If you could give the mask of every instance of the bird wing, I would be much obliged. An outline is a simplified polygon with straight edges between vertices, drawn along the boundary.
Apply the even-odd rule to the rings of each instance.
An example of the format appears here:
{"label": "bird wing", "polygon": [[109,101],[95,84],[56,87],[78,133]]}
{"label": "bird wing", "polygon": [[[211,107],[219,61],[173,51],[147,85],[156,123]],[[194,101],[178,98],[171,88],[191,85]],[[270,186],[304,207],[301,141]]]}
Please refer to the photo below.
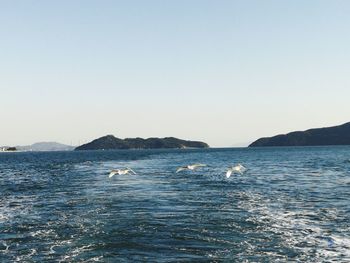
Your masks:
{"label": "bird wing", "polygon": [[109,174],[109,178],[113,177],[117,172],[118,171],[112,170]]}
{"label": "bird wing", "polygon": [[192,166],[195,168],[199,167],[203,167],[207,165],[205,164],[193,164]]}
{"label": "bird wing", "polygon": [[238,164],[238,168],[239,166],[241,170],[246,171],[244,170],[248,169],[241,164]]}
{"label": "bird wing", "polygon": [[132,172],[134,174],[135,174],[137,173],[130,168],[127,169]]}
{"label": "bird wing", "polygon": [[231,175],[233,171],[232,169],[228,169],[228,171],[226,172],[226,176],[228,179]]}
{"label": "bird wing", "polygon": [[176,171],[177,174],[179,172],[187,169],[187,167],[179,167]]}

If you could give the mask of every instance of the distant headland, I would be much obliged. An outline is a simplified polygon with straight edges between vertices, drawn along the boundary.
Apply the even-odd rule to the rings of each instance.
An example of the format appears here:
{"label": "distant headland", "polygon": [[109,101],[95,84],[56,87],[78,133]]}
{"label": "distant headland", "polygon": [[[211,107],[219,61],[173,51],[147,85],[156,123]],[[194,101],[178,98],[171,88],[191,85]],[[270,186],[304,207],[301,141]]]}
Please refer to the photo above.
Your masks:
{"label": "distant headland", "polygon": [[277,135],[277,136],[261,138],[255,141],[248,146],[251,147],[255,147],[278,146],[314,146],[337,145],[350,145],[350,122],[337,126],[323,128],[319,128],[311,129],[304,131],[297,131],[286,134]]}
{"label": "distant headland", "polygon": [[207,148],[210,146],[203,142],[198,141],[194,141],[184,140],[172,137],[160,138],[149,138],[145,139],[141,138],[129,138],[123,139],[117,138],[112,135],[107,135],[94,140],[88,143],[75,148],[75,150],[102,150],[125,149],[146,149],[179,148]]}
{"label": "distant headland", "polygon": [[33,152],[42,151],[70,151],[74,150],[74,146],[67,145],[55,142],[39,142],[31,145],[21,146],[17,146],[13,147],[5,146],[0,147],[0,152],[20,152],[35,151]]}
{"label": "distant headland", "polygon": [[4,147],[0,147],[0,152],[13,152],[17,151],[17,148],[15,147],[10,147],[6,146]]}

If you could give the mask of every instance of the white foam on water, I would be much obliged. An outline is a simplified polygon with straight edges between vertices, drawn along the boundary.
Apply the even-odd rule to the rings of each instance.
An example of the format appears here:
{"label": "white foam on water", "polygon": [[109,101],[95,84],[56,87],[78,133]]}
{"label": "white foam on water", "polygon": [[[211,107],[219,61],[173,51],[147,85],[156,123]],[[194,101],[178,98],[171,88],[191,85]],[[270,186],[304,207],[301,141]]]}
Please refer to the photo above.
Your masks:
{"label": "white foam on water", "polygon": [[[300,258],[307,257],[313,258],[317,261],[332,260],[339,262],[340,257],[345,262],[350,260],[350,237],[336,233],[331,233],[318,221],[312,218],[319,218],[320,216],[317,212],[308,210],[290,211],[285,210],[281,207],[274,207],[272,201],[264,199],[262,195],[251,193],[242,193],[243,200],[240,201],[240,207],[247,210],[253,216],[247,220],[263,226],[262,232],[266,233],[271,232],[282,237],[282,245],[290,248],[301,253]],[[327,219],[330,220],[337,218],[337,209],[328,209]],[[272,253],[276,256],[284,256],[277,253]]]}
{"label": "white foam on water", "polygon": [[48,230],[37,230],[33,232],[32,232],[29,234],[33,237],[42,237],[40,238],[45,237],[57,237],[57,235],[54,230],[50,229],[46,229]]}
{"label": "white foam on water", "polygon": [[7,243],[8,242],[2,241],[2,243],[5,248],[5,249],[0,250],[2,254],[3,253],[5,254],[8,253],[9,253],[10,244],[9,246]]}
{"label": "white foam on water", "polygon": [[[82,254],[87,252],[92,251],[96,248],[95,247],[94,245],[83,245],[78,247],[74,246],[71,250],[69,250],[67,254],[62,256],[59,262],[75,261],[73,260]],[[100,260],[100,258],[96,256],[94,261],[96,261]],[[87,261],[82,261],[85,262],[89,262]]]}
{"label": "white foam on water", "polygon": [[37,199],[33,196],[22,196],[18,198],[11,196],[10,196],[3,198],[0,202],[0,223],[5,223],[10,222],[20,216],[25,216],[31,214],[32,208],[33,205],[36,200]]}

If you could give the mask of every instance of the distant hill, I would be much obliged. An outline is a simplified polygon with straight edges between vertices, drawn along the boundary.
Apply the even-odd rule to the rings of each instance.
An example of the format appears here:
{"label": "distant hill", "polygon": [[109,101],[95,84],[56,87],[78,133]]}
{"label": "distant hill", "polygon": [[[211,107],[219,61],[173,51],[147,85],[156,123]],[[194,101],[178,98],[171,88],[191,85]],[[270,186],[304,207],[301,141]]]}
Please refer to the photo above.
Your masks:
{"label": "distant hill", "polygon": [[349,122],[342,125],[324,128],[308,129],[310,130],[292,132],[287,134],[283,134],[271,137],[261,138],[249,145],[249,147],[279,146],[311,146],[334,145],[350,145],[350,122]]}
{"label": "distant hill", "polygon": [[74,150],[75,147],[58,143],[56,142],[39,142],[31,145],[25,146],[16,146],[17,149],[21,151],[69,151]]}
{"label": "distant hill", "polygon": [[159,138],[150,138],[146,139],[140,138],[133,138],[119,139],[112,135],[108,135],[103,137],[96,139],[89,143],[79,146],[74,150],[97,150],[126,149],[149,149],[172,148],[205,148],[209,147],[207,143],[196,141],[190,141],[178,139],[173,137]]}

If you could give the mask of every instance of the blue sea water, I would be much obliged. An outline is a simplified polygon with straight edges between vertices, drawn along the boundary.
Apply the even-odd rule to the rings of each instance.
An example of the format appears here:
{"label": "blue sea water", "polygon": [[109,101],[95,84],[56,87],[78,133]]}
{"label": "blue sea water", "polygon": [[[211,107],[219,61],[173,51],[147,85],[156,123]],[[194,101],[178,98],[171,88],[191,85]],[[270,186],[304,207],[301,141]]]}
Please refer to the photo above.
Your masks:
{"label": "blue sea water", "polygon": [[[180,150],[143,150],[25,153],[0,153],[0,262],[213,262],[350,262],[350,147],[299,147],[295,148],[259,148]],[[225,177],[226,167],[240,162],[249,169],[244,174]],[[197,162],[205,163],[209,166],[190,172],[175,173],[177,167]],[[122,167],[131,167],[138,175],[118,175],[108,179],[109,170]]]}

